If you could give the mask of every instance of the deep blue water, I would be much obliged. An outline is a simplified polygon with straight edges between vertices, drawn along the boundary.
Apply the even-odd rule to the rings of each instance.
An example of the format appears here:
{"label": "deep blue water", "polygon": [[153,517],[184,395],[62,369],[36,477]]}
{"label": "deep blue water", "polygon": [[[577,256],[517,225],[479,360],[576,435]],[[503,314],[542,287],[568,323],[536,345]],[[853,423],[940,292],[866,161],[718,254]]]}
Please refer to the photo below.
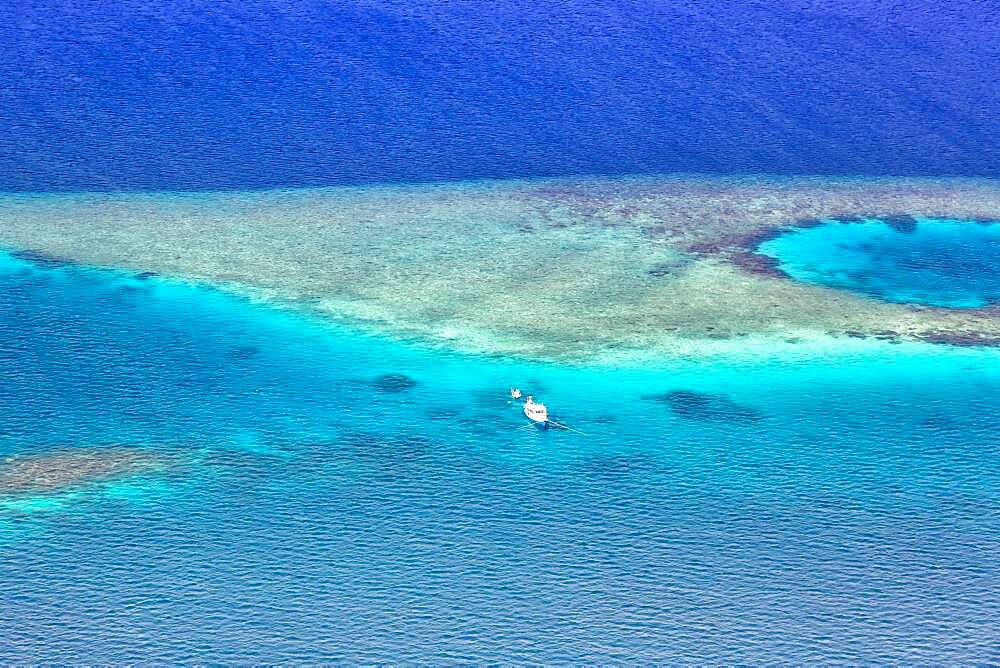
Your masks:
{"label": "deep blue water", "polygon": [[[679,362],[633,369],[576,368],[458,355],[365,336],[185,283],[75,267],[40,267],[3,255],[0,270],[0,456],[61,447],[131,446],[173,457],[175,468],[59,495],[0,498],[0,660],[9,662],[288,661],[414,662],[587,661],[995,663],[999,660],[1000,552],[1000,369],[995,351],[881,345],[810,362]],[[589,435],[529,430],[504,395],[512,383],[541,396],[557,416]],[[417,384],[401,392],[381,392],[377,378],[403,373]]]}
{"label": "deep blue water", "polygon": [[958,308],[977,308],[1000,302],[1000,226],[997,222],[936,219],[915,219],[906,217],[894,226],[876,218],[846,222],[832,220],[815,227],[795,228],[762,244],[757,251],[778,260],[781,270],[798,280],[857,291],[886,301]]}
{"label": "deep blue water", "polygon": [[1000,170],[1000,87],[995,85],[1000,51],[1000,11],[996,3],[875,0],[867,3],[739,0],[722,4],[600,0],[480,3],[232,0],[172,3],[14,0],[0,9],[0,190],[229,188],[560,175],[585,173],[720,172],[998,176]]}

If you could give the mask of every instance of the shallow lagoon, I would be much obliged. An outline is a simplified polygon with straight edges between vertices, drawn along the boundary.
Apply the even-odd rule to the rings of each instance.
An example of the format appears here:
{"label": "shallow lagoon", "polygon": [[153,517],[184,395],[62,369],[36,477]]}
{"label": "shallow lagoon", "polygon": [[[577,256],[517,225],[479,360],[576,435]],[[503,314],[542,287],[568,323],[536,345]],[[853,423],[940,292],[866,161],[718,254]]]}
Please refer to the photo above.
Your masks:
{"label": "shallow lagoon", "polygon": [[827,286],[852,290],[887,301],[953,308],[979,308],[1000,302],[1000,225],[995,221],[897,218],[886,221],[874,218],[843,221],[834,219],[813,227],[795,228],[760,245],[759,252],[778,259],[780,268],[795,279]]}
{"label": "shallow lagoon", "polygon": [[[0,630],[6,660],[125,662],[156,656],[168,661],[402,661],[620,660],[761,661],[778,653],[791,661],[995,661],[1000,539],[999,368],[996,350],[832,340],[825,353],[666,361],[634,367],[567,366],[445,352],[411,341],[377,338],[186,282],[73,266],[43,266],[6,255],[0,261],[0,356],[5,375],[0,388],[0,456],[57,446],[141,448],[180,462],[169,470],[46,495],[0,498]],[[530,431],[504,397],[511,383],[540,395],[558,417],[589,435]],[[378,382],[385,374],[403,374],[416,384]]]}

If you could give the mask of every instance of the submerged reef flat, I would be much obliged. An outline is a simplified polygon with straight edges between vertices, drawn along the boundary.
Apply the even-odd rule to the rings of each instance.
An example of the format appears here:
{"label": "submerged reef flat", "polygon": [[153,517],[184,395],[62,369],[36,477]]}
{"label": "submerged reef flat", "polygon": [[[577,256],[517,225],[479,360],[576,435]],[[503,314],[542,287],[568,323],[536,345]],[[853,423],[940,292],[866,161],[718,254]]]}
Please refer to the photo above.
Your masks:
{"label": "submerged reef flat", "polygon": [[154,470],[161,467],[163,463],[160,458],[149,453],[125,447],[99,448],[55,450],[42,453],[11,456],[0,461],[0,496],[59,492],[87,485]]}
{"label": "submerged reef flat", "polygon": [[376,331],[472,351],[564,360],[641,355],[692,354],[722,348],[750,349],[761,341],[829,341],[832,337],[990,345],[1000,342],[998,308],[954,309],[886,302],[832,287],[795,282],[776,268],[774,259],[753,251],[784,228],[826,218],[877,216],[892,220],[915,216],[988,220],[1000,219],[1000,181],[971,179],[712,178],[668,177],[492,182],[440,185],[196,193],[0,195],[0,244],[27,257],[109,266],[211,282],[241,293],[306,309]]}

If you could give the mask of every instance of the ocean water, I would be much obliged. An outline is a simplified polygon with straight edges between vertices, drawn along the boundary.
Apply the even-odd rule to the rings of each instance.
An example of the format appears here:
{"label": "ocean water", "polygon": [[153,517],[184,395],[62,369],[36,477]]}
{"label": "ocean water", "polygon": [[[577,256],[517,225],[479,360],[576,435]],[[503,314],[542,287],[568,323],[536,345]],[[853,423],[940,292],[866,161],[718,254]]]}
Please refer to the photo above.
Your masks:
{"label": "ocean water", "polygon": [[[0,663],[811,663],[1000,664],[1000,350],[820,337],[800,346],[803,323],[834,332],[855,326],[835,292],[796,302],[716,262],[677,293],[650,290],[676,280],[688,257],[660,240],[711,241],[783,221],[855,211],[995,216],[994,178],[1000,173],[1000,23],[996,9],[981,3],[879,0],[864,3],[738,0],[724,4],[568,0],[556,3],[263,0],[170,3],[13,1],[0,8],[0,190],[29,194],[4,198],[0,260]],[[995,229],[923,220],[908,237],[877,222],[808,229],[770,241],[793,277],[866,294],[876,316],[889,300],[967,308],[996,299]],[[534,181],[547,176],[672,174],[727,174],[739,188],[693,177],[668,187],[582,179],[575,185]],[[581,432],[535,429],[507,399],[514,385],[546,402],[553,417]],[[448,351],[442,340],[498,351],[498,331],[511,349],[553,360],[552,341],[564,341],[568,365]],[[699,344],[639,362],[624,353],[655,353],[647,335],[677,324]],[[526,275],[561,308],[544,324],[514,301]],[[34,460],[73,483],[27,490],[7,472]],[[415,184],[511,177],[533,187],[491,200],[489,184],[429,187]],[[326,321],[268,303],[256,290],[326,306]],[[86,477],[85,463],[129,460],[152,465],[107,477]],[[352,193],[249,190],[345,184],[390,185]],[[865,180],[860,175],[984,177],[976,182]],[[176,276],[199,276],[247,288],[254,300]],[[31,248],[117,265],[119,269],[66,263]],[[336,317],[385,326],[382,338],[351,329]],[[748,174],[809,175],[796,185]],[[464,298],[487,317],[454,307]],[[112,197],[83,191],[141,191]]]}
{"label": "ocean water", "polygon": [[[990,663],[1000,661],[1000,567],[995,557],[1000,549],[1000,368],[997,351],[869,342],[844,343],[810,359],[675,360],[639,367],[558,366],[508,358],[462,355],[424,348],[418,342],[377,338],[185,282],[3,254],[0,262],[0,456],[121,446],[164,457],[158,470],[46,493],[0,493],[0,659],[10,662],[376,662],[626,661]],[[511,384],[538,395],[557,418],[587,434],[530,428],[506,397]]]}
{"label": "ocean water", "polygon": [[932,219],[907,217],[894,226],[876,218],[845,222],[834,220],[815,227],[795,228],[760,245],[759,252],[777,259],[782,270],[795,279],[833,287],[854,290],[886,301],[956,308],[977,308],[1000,302],[1000,225],[993,221]]}
{"label": "ocean water", "polygon": [[433,180],[670,172],[996,176],[1000,171],[1000,91],[996,85],[1000,30],[997,6],[968,0],[842,2],[733,0],[726,3],[590,0],[536,3],[508,0],[486,3],[294,0],[280,3],[263,0],[180,1],[163,6],[132,0],[111,3],[14,0],[5,4],[0,25],[0,80],[4,81],[0,134],[0,190],[113,190],[230,189]]}

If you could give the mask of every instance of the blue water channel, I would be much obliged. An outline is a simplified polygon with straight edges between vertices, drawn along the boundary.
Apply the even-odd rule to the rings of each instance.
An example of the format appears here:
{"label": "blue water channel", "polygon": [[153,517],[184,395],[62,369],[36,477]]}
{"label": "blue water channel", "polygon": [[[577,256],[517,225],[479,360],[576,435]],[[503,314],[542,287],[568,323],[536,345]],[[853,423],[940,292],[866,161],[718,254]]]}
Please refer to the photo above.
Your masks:
{"label": "blue water channel", "polygon": [[886,301],[955,308],[977,308],[1000,302],[1000,222],[987,221],[899,217],[887,219],[872,218],[843,221],[834,218],[816,226],[790,229],[784,234],[762,244],[757,251],[777,259],[782,270],[796,280],[855,291]]}

